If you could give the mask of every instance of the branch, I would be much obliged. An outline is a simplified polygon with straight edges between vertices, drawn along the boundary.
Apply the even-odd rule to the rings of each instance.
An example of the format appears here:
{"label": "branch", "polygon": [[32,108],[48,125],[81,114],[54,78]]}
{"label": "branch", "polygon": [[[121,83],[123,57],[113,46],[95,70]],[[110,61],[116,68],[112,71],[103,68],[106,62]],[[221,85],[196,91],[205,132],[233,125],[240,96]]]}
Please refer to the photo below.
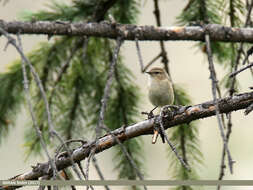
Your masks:
{"label": "branch", "polygon": [[57,35],[80,36],[89,36],[109,38],[117,39],[118,37],[122,37],[122,40],[135,40],[136,36],[140,40],[183,40],[200,41],[204,41],[204,36],[206,32],[209,34],[212,41],[235,42],[253,42],[253,28],[236,28],[228,27],[216,24],[209,24],[204,27],[198,26],[167,27],[141,26],[126,24],[111,23],[107,22],[95,23],[76,22],[74,23],[59,21],[55,21],[51,22],[47,21],[23,22],[18,21],[6,22],[0,19],[0,27],[7,31],[8,33],[17,34],[18,32],[21,34],[34,34]]}
{"label": "branch", "polygon": [[218,85],[217,84],[218,82],[216,76],[216,72],[214,67],[212,53],[211,48],[211,44],[209,34],[207,34],[205,35],[207,50],[208,62],[209,64],[210,78],[212,82],[212,90],[213,100],[215,104],[215,107],[218,124],[221,135],[223,141],[223,145],[226,152],[228,156],[228,159],[230,171],[231,175],[233,172],[233,163],[234,163],[231,156],[230,151],[227,144],[227,140],[225,135],[224,128],[220,115],[220,111],[219,106],[217,99],[216,90]]}
{"label": "branch", "polygon": [[98,122],[95,130],[96,132],[96,138],[100,138],[99,137],[101,134],[101,129],[104,124],[104,117],[107,105],[107,102],[109,98],[109,95],[113,79],[115,68],[116,66],[119,53],[119,52],[122,42],[121,38],[118,38],[117,40],[117,44],[113,54],[112,62],[110,65],[110,69],[108,74],[108,78],[105,86],[103,96],[101,100],[101,105]]}
{"label": "branch", "polygon": [[[163,116],[164,126],[165,129],[179,125],[185,123],[189,123],[192,121],[216,115],[215,105],[215,101],[210,101],[192,106],[186,106],[182,107],[177,111],[173,113],[174,116],[171,120],[171,117],[166,117],[167,114],[172,115],[167,113]],[[153,128],[154,120],[160,119],[158,114],[154,118],[146,120],[140,122],[129,126],[125,128],[119,128],[111,132],[122,142],[141,135],[153,134]],[[105,136],[99,138],[95,147],[95,142],[88,143],[83,145],[78,148],[74,149],[71,156],[75,162],[79,162],[89,156],[91,150],[96,148],[95,152],[98,153],[110,148],[118,144],[114,137],[110,134],[106,134]],[[229,113],[229,112],[247,108],[251,104],[253,103],[253,92],[249,92],[228,97],[220,99],[217,99],[218,104],[220,113]],[[32,171],[13,177],[12,180],[32,180],[47,175],[51,175],[52,171],[50,167],[48,162],[44,163],[39,163],[34,167]],[[60,153],[56,162],[57,169],[61,170],[71,165],[71,160],[66,152]],[[11,189],[16,187],[2,187],[5,189]]]}
{"label": "branch", "polygon": [[[50,110],[49,105],[45,91],[40,78],[38,74],[33,66],[26,56],[24,54],[22,50],[17,44],[14,38],[9,35],[5,30],[0,27],[0,36],[1,34],[3,35],[8,39],[8,43],[12,44],[16,49],[19,54],[20,54],[22,61],[24,61],[29,67],[33,76],[38,87],[42,96],[42,98],[46,108],[47,117],[49,128],[49,134],[50,134],[58,138],[58,139],[64,146],[68,153],[68,155],[71,156],[70,151],[66,145],[65,145],[63,140],[59,134],[55,131],[54,127]],[[70,157],[71,163],[72,163],[72,167],[75,172],[81,181],[81,177],[77,169],[76,168],[72,158]],[[54,163],[52,167],[56,167]],[[56,171],[57,169],[53,170]]]}
{"label": "branch", "polygon": [[[166,50],[165,49],[164,41],[162,40],[161,39],[160,44],[161,52],[162,62],[164,65],[164,67],[170,78],[171,78],[169,67],[169,61]],[[155,10],[153,12],[155,15],[157,26],[160,27],[161,25],[160,11],[159,6],[158,0],[154,0],[154,4]]]}
{"label": "branch", "polygon": [[253,62],[248,65],[244,67],[239,70],[235,71],[229,75],[229,77],[233,77],[245,70],[253,66]]}

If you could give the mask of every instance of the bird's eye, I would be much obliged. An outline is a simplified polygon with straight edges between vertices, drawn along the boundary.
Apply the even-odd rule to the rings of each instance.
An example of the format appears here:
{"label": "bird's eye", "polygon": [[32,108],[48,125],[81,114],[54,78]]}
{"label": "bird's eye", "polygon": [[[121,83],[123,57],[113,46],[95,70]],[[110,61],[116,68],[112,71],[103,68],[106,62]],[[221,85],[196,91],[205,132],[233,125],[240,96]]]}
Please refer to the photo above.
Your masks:
{"label": "bird's eye", "polygon": [[161,72],[154,72],[154,74],[159,74]]}

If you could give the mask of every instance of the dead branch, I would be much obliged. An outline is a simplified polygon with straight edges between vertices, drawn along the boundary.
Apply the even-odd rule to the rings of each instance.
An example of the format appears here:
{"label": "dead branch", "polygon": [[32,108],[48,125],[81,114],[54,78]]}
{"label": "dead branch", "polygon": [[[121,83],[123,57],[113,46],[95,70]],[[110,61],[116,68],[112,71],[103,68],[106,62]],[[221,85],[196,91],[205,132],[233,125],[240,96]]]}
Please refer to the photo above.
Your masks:
{"label": "dead branch", "polygon": [[209,24],[204,27],[200,26],[164,27],[144,26],[140,26],[128,24],[111,23],[107,22],[94,23],[77,22],[73,23],[60,21],[41,21],[25,22],[17,21],[7,22],[0,19],[0,27],[9,33],[16,34],[18,33],[23,34],[33,34],[56,35],[81,36],[89,36],[110,38],[117,39],[118,37],[122,37],[122,40],[134,40],[137,36],[139,41],[144,40],[183,40],[200,41],[204,41],[204,36],[206,32],[210,35],[210,39],[213,41],[232,42],[253,42],[253,28],[238,28],[228,27],[216,24]]}
{"label": "dead branch", "polygon": [[[164,113],[163,120],[163,124],[165,129],[171,128],[184,123],[190,123],[191,121],[198,120],[202,118],[210,117],[216,115],[215,105],[215,101],[210,101],[191,106],[184,106],[179,109],[173,113],[173,117],[167,117],[167,115],[171,115],[171,113]],[[118,144],[114,137],[110,134],[106,134],[105,136],[101,137],[95,142],[88,143],[83,145],[78,148],[74,149],[72,152],[71,158],[73,158],[74,162],[79,162],[89,156],[91,150],[95,148],[95,153],[98,153],[110,148]],[[122,127],[115,130],[111,132],[122,142],[130,139],[135,137],[154,133],[153,132],[153,127],[154,121],[160,117],[158,114],[154,118],[142,121],[124,128]],[[217,100],[219,107],[220,114],[224,113],[228,113],[234,111],[246,108],[253,103],[253,92],[249,92],[228,97]],[[39,163],[33,167],[32,171],[13,177],[12,180],[30,180],[37,179],[43,176],[52,175],[52,170],[50,167],[49,161],[45,163]],[[67,153],[68,152],[61,152],[57,158],[56,163],[57,169],[61,170],[67,167],[71,166],[71,160]],[[12,187],[4,187],[4,189],[13,189],[16,187]]]}

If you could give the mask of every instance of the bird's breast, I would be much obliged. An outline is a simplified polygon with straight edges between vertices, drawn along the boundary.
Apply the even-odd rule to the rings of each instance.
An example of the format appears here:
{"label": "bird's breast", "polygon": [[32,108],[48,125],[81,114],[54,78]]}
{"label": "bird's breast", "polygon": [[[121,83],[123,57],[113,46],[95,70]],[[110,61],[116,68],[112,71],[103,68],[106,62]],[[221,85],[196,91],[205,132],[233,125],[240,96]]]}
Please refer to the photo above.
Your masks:
{"label": "bird's breast", "polygon": [[160,80],[150,79],[149,82],[149,98],[152,104],[156,106],[162,106],[172,104],[174,100],[174,95],[173,90],[171,85],[166,78],[166,80]]}

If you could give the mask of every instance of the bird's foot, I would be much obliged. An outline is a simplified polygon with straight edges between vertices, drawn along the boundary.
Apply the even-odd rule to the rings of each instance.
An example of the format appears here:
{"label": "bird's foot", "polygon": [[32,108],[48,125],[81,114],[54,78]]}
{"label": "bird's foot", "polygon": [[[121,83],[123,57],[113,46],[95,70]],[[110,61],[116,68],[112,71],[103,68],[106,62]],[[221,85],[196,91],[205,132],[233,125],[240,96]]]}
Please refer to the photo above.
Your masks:
{"label": "bird's foot", "polygon": [[185,108],[186,110],[187,108],[186,106],[176,105],[165,105],[167,106],[163,106],[161,110],[162,113],[163,111],[163,117],[167,117],[172,118],[179,112],[184,112]]}
{"label": "bird's foot", "polygon": [[148,119],[150,119],[154,117],[153,111],[156,109],[157,109],[158,106],[157,106],[154,108],[149,112],[142,112],[140,113],[148,116]]}

